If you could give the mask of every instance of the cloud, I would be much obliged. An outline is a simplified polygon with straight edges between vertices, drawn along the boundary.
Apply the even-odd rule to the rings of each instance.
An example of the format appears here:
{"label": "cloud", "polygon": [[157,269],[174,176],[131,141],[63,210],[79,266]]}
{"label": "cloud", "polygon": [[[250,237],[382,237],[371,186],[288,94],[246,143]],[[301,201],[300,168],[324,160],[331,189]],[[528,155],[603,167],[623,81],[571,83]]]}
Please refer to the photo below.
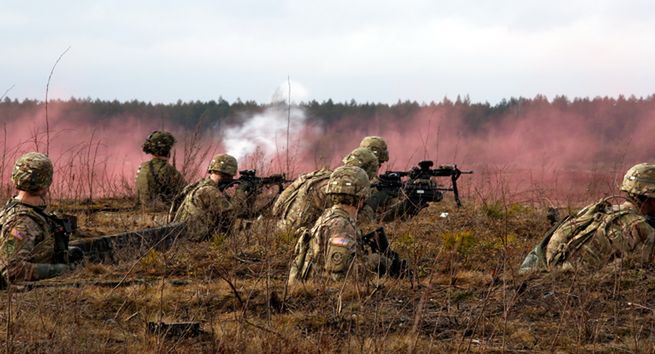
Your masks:
{"label": "cloud", "polygon": [[398,99],[429,100],[469,93],[473,100],[497,101],[508,96],[533,96],[538,93],[584,96],[627,94],[647,95],[652,92],[650,63],[655,59],[655,5],[647,1],[532,1],[456,2],[417,0],[400,3],[393,1],[351,1],[307,2],[296,0],[280,1],[190,1],[185,3],[146,1],[141,2],[81,3],[64,0],[56,3],[8,1],[0,15],[0,34],[5,55],[0,58],[0,85],[16,84],[13,94],[19,97],[42,97],[47,73],[60,52],[70,45],[72,50],[59,65],[53,85],[53,97],[91,97],[163,101],[226,98],[255,99],[263,103],[271,97],[268,89],[289,75],[313,87],[313,97],[324,99],[394,102]]}

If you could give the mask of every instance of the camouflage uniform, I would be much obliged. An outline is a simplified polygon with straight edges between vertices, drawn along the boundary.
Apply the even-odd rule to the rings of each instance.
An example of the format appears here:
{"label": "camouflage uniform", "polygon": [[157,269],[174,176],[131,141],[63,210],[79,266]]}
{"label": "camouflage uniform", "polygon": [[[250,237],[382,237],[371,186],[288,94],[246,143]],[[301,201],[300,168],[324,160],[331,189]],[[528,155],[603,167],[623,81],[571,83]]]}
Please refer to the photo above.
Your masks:
{"label": "camouflage uniform", "polygon": [[546,247],[546,259],[548,264],[566,268],[571,264],[582,265],[587,268],[600,268],[616,259],[635,256],[637,261],[645,263],[654,261],[655,241],[655,229],[650,225],[645,217],[639,214],[638,210],[632,202],[628,201],[619,206],[613,206],[612,211],[606,213],[601,226],[594,233],[591,238],[575,251],[566,249],[564,241],[553,237]]}
{"label": "camouflage uniform", "polygon": [[[0,273],[4,282],[16,280],[35,280],[53,277],[70,269],[68,264],[54,264],[55,245],[54,238],[54,225],[44,210],[46,206],[34,206],[23,203],[16,199],[11,199],[0,212],[0,222],[2,226],[0,233]],[[12,173],[12,179],[17,189],[32,193],[49,187],[52,181],[53,168],[50,160],[46,155],[38,153],[27,153],[18,159]]]}
{"label": "camouflage uniform", "polygon": [[[278,224],[279,229],[285,231],[296,230],[302,227],[309,228],[313,225],[323,212],[323,211],[329,207],[325,189],[332,170],[322,169],[304,175],[295,180],[290,186],[286,188],[278,198],[273,207],[273,215],[281,219]],[[350,166],[359,167],[365,170],[369,178],[375,178],[379,166],[376,157],[371,151],[365,148],[356,148],[342,160],[344,166]],[[367,215],[373,214],[371,210]],[[365,221],[369,221],[368,217]]]}
{"label": "camouflage uniform", "polygon": [[630,258],[642,263],[651,263],[655,261],[655,229],[649,222],[649,218],[640,213],[635,201],[644,198],[655,198],[655,165],[639,164],[627,171],[621,189],[629,195],[628,201],[620,205],[611,205],[608,197],[584,208],[574,216],[568,218],[549,231],[543,241],[532,250],[521,265],[520,271],[567,269],[580,266],[585,268],[598,269],[615,260]]}
{"label": "camouflage uniform", "polygon": [[[209,239],[215,232],[228,232],[235,217],[237,208],[234,201],[225,193],[226,184],[220,185],[208,177],[191,188],[186,195],[180,207],[176,212],[173,220],[176,222],[186,222],[189,238],[197,241]],[[212,160],[209,167],[208,172],[213,173],[220,172],[230,176],[236,175],[237,163],[233,156],[225,155],[216,155]]]}
{"label": "camouflage uniform", "polygon": [[[332,280],[344,280],[350,273],[357,278],[366,270],[374,270],[378,264],[371,266],[370,261],[391,263],[382,256],[368,258],[367,248],[362,241],[362,236],[354,220],[343,205],[337,204],[324,211],[311,230],[302,233],[296,245],[295,255],[290,271],[289,282],[304,281],[318,274],[324,274]],[[368,178],[364,171],[357,167],[344,166],[337,169],[332,173],[326,190],[327,194],[339,194],[351,196],[358,198],[365,198],[369,191],[369,183]],[[369,265],[362,266],[365,262]]]}
{"label": "camouflage uniform", "polygon": [[[141,164],[136,174],[137,201],[139,205],[143,205],[147,208],[158,209],[166,208],[177,194],[182,190],[185,184],[183,175],[164,159],[155,157]],[[143,146],[143,151],[156,156],[168,157],[175,140],[170,133],[155,131],[148,138]]]}
{"label": "camouflage uniform", "polygon": [[325,187],[332,171],[328,169],[322,169],[301,176],[297,179],[283,191],[277,199],[273,207],[273,215],[280,218],[278,224],[278,228],[283,231],[296,230],[302,227],[310,228],[321,214],[329,205],[325,192]]}
{"label": "camouflage uniform", "polygon": [[185,184],[183,176],[170,164],[166,161],[158,158],[154,158],[146,162],[142,163],[137,172],[136,182],[138,201],[140,205],[146,206],[151,208],[158,209],[169,204],[177,193],[181,191]]}

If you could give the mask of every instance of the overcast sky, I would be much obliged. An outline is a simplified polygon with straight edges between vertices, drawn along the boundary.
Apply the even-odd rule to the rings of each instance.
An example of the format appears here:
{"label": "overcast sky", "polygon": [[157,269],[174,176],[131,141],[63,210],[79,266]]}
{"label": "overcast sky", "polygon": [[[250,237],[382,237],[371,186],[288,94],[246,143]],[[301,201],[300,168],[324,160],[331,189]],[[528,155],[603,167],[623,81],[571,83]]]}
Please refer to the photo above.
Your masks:
{"label": "overcast sky", "polygon": [[47,77],[56,59],[66,48],[71,47],[57,67],[51,83],[51,98],[85,97],[123,100],[136,99],[157,102],[173,102],[177,100],[241,99],[268,102],[278,86],[289,76],[307,90],[304,98],[393,102],[399,99],[427,101],[468,94],[473,101],[496,101],[513,96],[532,97],[537,94],[579,96],[634,94],[640,96],[655,94],[655,1],[581,1],[571,0],[529,1],[433,1],[425,0],[383,1],[379,0],[197,1],[58,1],[0,0],[0,95],[11,86],[10,97],[44,99]]}

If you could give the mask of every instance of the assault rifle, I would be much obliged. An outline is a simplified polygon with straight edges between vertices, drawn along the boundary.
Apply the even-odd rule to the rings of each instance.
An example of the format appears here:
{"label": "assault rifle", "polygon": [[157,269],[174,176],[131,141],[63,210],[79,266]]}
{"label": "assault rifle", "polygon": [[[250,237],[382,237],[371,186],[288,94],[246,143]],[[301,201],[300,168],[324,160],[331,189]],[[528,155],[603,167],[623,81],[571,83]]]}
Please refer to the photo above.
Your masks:
{"label": "assault rifle", "polygon": [[275,174],[265,177],[257,176],[255,169],[250,169],[246,170],[239,171],[240,178],[234,180],[234,183],[241,185],[244,191],[249,194],[256,192],[263,186],[277,186],[280,193],[284,188],[284,184],[292,182],[293,181],[286,180],[285,174]]}
{"label": "assault rifle", "polygon": [[[232,183],[237,184],[240,190],[244,192],[246,197],[245,203],[246,209],[244,213],[244,217],[255,217],[273,205],[279,194],[281,194],[285,187],[285,184],[292,182],[292,181],[286,179],[285,174],[275,174],[263,177],[257,175],[255,169],[239,170],[239,178],[232,181]],[[262,206],[256,206],[255,204],[257,197],[263,193],[264,188],[268,188],[270,186],[278,187],[276,191]]]}
{"label": "assault rifle", "polygon": [[[378,176],[379,182],[373,185],[378,190],[387,194],[392,197],[397,197],[404,193],[410,201],[419,206],[425,206],[429,202],[440,202],[443,198],[443,192],[452,190],[457,207],[461,207],[462,205],[459,195],[457,181],[462,174],[472,174],[474,171],[462,171],[455,165],[443,165],[436,168],[431,167],[435,164],[430,160],[423,160],[407,171],[387,171],[383,174]],[[432,177],[450,177],[451,183],[450,187],[441,187],[432,180]],[[402,179],[407,176],[407,181]]]}

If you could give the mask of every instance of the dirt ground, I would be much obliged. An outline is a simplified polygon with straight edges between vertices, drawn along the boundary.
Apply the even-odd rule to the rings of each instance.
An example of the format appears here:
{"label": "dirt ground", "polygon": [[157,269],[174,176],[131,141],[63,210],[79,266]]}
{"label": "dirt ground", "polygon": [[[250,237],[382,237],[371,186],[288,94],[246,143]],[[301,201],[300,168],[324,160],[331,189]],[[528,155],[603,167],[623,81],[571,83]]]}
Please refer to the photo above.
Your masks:
{"label": "dirt ground", "polygon": [[[33,284],[16,284],[0,293],[0,338],[3,347],[12,352],[237,352],[241,353],[380,352],[653,352],[655,347],[655,299],[647,295],[655,289],[655,275],[652,270],[627,264],[620,268],[594,273],[564,273],[517,275],[518,264],[549,227],[545,209],[510,203],[470,203],[456,210],[449,201],[431,205],[412,220],[385,224],[393,249],[409,261],[413,275],[408,279],[372,279],[364,283],[334,283],[314,282],[291,288],[285,286],[295,239],[274,233],[274,222],[267,219],[241,223],[239,233],[230,237],[217,236],[208,242],[194,243],[180,240],[168,251],[135,252],[118,264],[85,264],[66,276]],[[166,221],[163,214],[120,209],[130,206],[120,201],[107,201],[92,205],[58,205],[76,213],[84,235],[99,235],[160,225]],[[199,325],[199,330],[185,325],[166,331],[148,331],[148,323],[190,323]]]}

